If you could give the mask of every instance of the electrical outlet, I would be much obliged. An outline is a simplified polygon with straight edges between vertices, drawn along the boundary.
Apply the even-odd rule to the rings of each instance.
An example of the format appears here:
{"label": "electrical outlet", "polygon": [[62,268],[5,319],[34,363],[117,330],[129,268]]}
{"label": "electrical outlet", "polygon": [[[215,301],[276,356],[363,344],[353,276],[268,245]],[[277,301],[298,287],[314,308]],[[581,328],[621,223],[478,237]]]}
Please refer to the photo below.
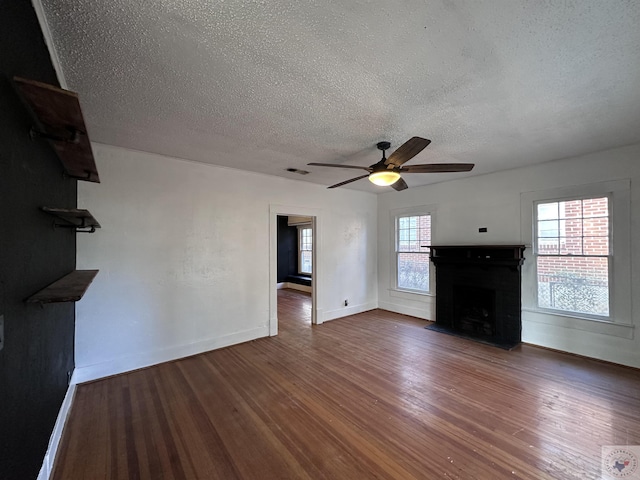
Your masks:
{"label": "electrical outlet", "polygon": [[487,227],[481,227],[478,229],[479,233],[487,233],[488,230]]}
{"label": "electrical outlet", "polygon": [[0,315],[0,350],[2,350],[4,346],[4,316],[2,315]]}
{"label": "electrical outlet", "polygon": [[344,305],[345,307],[348,306],[348,301],[346,298],[344,301]]}

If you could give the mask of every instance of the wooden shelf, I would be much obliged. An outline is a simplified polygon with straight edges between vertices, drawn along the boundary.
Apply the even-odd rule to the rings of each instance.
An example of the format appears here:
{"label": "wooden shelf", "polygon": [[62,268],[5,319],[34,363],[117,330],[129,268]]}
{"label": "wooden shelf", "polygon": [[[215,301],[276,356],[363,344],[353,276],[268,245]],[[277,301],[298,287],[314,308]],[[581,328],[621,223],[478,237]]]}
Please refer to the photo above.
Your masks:
{"label": "wooden shelf", "polygon": [[436,259],[457,260],[455,259],[466,260],[523,260],[523,253],[526,248],[526,245],[433,245],[429,247],[431,251],[431,259],[435,261]]}
{"label": "wooden shelf", "polygon": [[38,303],[43,304],[47,303],[68,302],[74,302],[80,300],[97,274],[99,270],[75,270],[30,297],[25,301],[28,303]]}
{"label": "wooden shelf", "polygon": [[100,182],[96,166],[77,94],[73,92],[39,82],[18,77],[13,78],[24,100],[30,107],[38,122],[38,129],[32,129],[32,136],[39,136],[47,139],[57,153],[67,174],[76,179],[99,183]]}
{"label": "wooden shelf", "polygon": [[60,219],[66,222],[65,224],[53,224],[57,227],[65,228],[74,228],[79,232],[94,232],[96,228],[102,228],[98,222],[88,210],[82,209],[67,209],[46,207],[42,207],[43,211]]}

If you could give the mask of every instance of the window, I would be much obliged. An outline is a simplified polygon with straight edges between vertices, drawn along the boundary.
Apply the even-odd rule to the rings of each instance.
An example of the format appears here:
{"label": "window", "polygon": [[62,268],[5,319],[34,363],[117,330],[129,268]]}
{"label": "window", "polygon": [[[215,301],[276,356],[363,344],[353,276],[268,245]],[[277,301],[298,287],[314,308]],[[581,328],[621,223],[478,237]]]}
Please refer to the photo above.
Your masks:
{"label": "window", "polygon": [[538,307],[587,315],[609,317],[611,256],[610,227],[610,203],[608,195],[588,198],[578,198],[554,201],[540,201],[535,204],[535,245]]}
{"label": "window", "polygon": [[299,249],[299,256],[298,261],[299,273],[304,274],[312,274],[312,240],[313,236],[312,228],[308,227],[298,227],[299,239],[298,243]]}
{"label": "window", "polygon": [[431,239],[431,215],[408,215],[396,217],[396,285],[398,289],[414,291],[425,293],[429,292],[430,287],[429,280],[429,258]]}

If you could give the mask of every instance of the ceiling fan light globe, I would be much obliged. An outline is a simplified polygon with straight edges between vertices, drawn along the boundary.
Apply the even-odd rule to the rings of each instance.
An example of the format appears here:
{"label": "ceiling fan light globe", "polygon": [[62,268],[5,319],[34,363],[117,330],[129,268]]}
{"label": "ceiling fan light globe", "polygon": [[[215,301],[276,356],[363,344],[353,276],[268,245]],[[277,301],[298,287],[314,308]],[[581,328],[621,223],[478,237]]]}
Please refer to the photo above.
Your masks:
{"label": "ceiling fan light globe", "polygon": [[380,171],[371,173],[368,178],[373,184],[380,186],[389,186],[393,184],[400,179],[400,175],[398,172],[390,170]]}

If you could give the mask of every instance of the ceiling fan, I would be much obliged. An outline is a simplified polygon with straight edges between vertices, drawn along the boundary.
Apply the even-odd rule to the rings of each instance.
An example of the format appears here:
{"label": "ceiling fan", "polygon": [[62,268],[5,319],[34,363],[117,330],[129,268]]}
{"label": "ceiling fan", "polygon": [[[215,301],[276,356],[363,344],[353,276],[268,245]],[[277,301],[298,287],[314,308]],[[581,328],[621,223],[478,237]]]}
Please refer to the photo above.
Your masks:
{"label": "ceiling fan", "polygon": [[377,143],[377,148],[383,152],[382,160],[368,167],[351,165],[322,163],[309,163],[310,166],[321,166],[364,170],[369,172],[365,175],[359,176],[328,187],[329,188],[336,188],[367,177],[372,183],[382,186],[390,186],[399,192],[409,187],[401,177],[401,173],[433,173],[456,172],[466,172],[473,169],[474,164],[462,163],[424,164],[406,166],[402,165],[410,160],[430,144],[430,140],[418,137],[414,137],[405,142],[386,159],[385,151],[390,148],[390,143],[385,141]]}

